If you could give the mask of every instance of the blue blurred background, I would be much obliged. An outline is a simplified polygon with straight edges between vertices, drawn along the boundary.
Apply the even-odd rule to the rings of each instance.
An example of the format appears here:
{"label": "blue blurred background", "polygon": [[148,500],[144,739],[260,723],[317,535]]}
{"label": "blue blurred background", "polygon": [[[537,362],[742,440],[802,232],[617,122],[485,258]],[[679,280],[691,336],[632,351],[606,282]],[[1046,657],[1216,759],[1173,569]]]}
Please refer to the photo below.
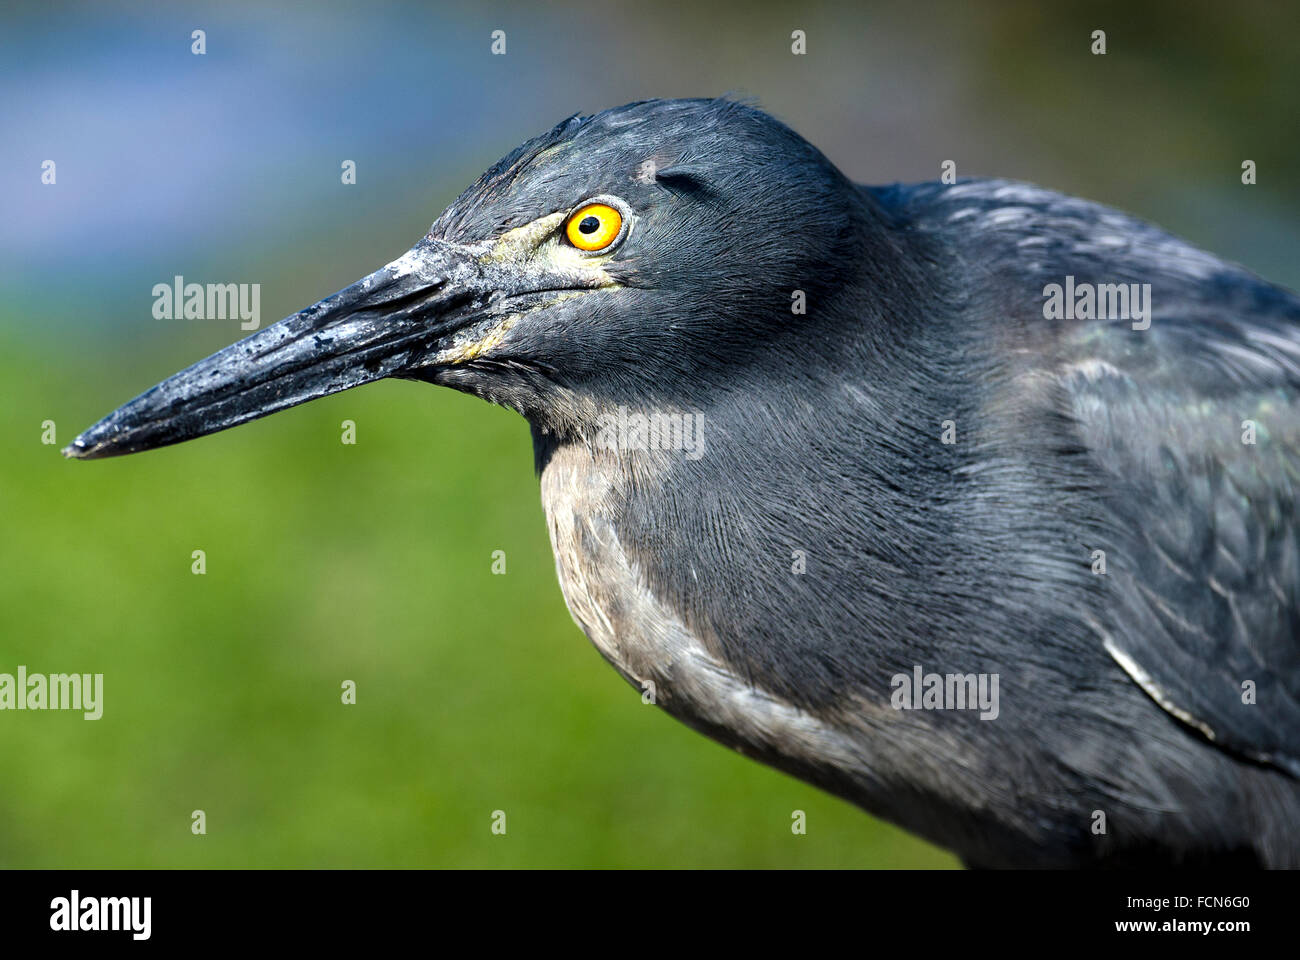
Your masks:
{"label": "blue blurred background", "polygon": [[[737,757],[648,708],[600,659],[568,617],[557,587],[523,420],[470,398],[411,383],[380,383],[182,447],[98,464],[65,463],[57,450],[96,418],[173,371],[242,336],[237,320],[154,320],[152,287],[182,274],[188,282],[260,283],[263,326],[399,256],[478,172],[520,142],[567,116],[646,97],[742,94],[787,121],[861,182],[933,179],[946,159],[962,174],[1016,177],[1121,207],[1293,288],[1300,286],[1296,241],[1300,8],[1293,4],[1046,5],[698,3],[672,6],[611,0],[598,4],[9,4],[0,15],[0,438],[1,442],[0,671],[105,673],[105,715],[0,712],[0,866],[955,866],[952,857],[790,779]],[[340,705],[340,682],[357,682],[357,705]],[[794,809],[808,811],[808,835],[790,833]],[[1092,30],[1107,31],[1107,55],[1090,54]],[[1258,185],[1240,184],[1244,159],[1257,161]],[[356,421],[357,445],[339,443],[342,420]],[[807,55],[790,54],[793,29],[807,32]],[[194,809],[207,812],[208,834],[191,835]],[[491,575],[492,551],[506,551],[507,575]],[[507,812],[505,836],[489,831],[492,810]],[[492,31],[506,31],[506,55],[490,54]],[[191,574],[193,550],[206,551],[207,574]],[[341,184],[343,161],[356,162],[356,185]],[[206,54],[191,53],[193,30],[205,30]],[[44,161],[56,162],[56,184],[41,183]],[[42,444],[43,422],[54,421],[57,444]]]}

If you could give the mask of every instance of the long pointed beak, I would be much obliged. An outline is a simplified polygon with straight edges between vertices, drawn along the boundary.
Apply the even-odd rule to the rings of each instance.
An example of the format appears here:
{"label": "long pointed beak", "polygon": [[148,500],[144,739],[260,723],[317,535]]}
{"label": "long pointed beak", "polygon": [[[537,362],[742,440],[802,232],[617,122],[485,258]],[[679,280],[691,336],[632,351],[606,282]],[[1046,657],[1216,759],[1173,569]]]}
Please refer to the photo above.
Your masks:
{"label": "long pointed beak", "polygon": [[230,346],[176,374],[116,410],[79,435],[63,453],[76,459],[94,459],[154,449],[220,431],[329,394],[410,371],[452,344],[456,332],[474,320],[488,296],[478,262],[469,249],[426,237],[403,257],[320,302]]}

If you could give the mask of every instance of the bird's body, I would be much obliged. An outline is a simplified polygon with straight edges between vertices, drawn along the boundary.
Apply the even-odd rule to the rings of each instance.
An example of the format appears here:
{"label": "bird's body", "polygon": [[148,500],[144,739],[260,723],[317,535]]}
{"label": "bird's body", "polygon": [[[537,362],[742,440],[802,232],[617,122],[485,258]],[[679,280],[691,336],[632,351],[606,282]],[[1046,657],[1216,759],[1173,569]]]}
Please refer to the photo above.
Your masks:
{"label": "bird's body", "polygon": [[[1239,469],[1254,476],[1257,451],[1240,443],[1240,420],[1256,409],[1255,384],[1223,375],[1205,384],[1242,405],[1187,411],[1205,392],[1163,391],[1159,376],[1187,376],[1158,344],[1147,355],[1116,343],[1142,333],[1085,319],[1070,329],[1044,329],[1042,286],[1066,275],[1152,282],[1158,337],[1190,337],[1202,318],[1177,313],[1195,305],[1186,284],[1220,277],[1248,296],[1273,289],[1148,227],[1097,206],[1018,183],[971,181],[884,190],[900,231],[927,244],[955,216],[969,228],[929,255],[985,282],[967,285],[964,302],[931,287],[900,301],[900,341],[887,352],[868,342],[862,291],[846,290],[834,310],[838,332],[806,347],[820,362],[789,368],[802,403],[773,410],[741,394],[707,398],[700,406],[710,454],[694,460],[648,451],[602,452],[591,437],[560,444],[535,436],[558,574],[572,614],[605,657],[679,719],[737,749],[814,782],[989,867],[1160,862],[1230,859],[1296,866],[1300,786],[1288,773],[1232,758],[1159,707],[1161,662],[1144,667],[1123,653],[1153,649],[1155,623],[1131,616],[1126,605],[1148,603],[1147,618],[1203,606],[1225,655],[1249,658],[1251,636],[1272,630],[1279,646],[1234,665],[1206,657],[1198,674],[1240,705],[1240,679],[1276,678],[1295,658],[1296,573],[1293,501],[1280,489],[1269,542],[1253,548],[1240,540],[1251,506],[1194,502],[1184,486],[1213,483],[1203,471]],[[918,666],[939,674],[997,673],[1003,705],[996,723],[957,711],[893,710],[889,680]],[[1289,352],[1250,338],[1243,308],[1218,329],[1283,378],[1300,358],[1294,331]],[[1276,456],[1293,465],[1300,424],[1291,407],[1271,416]],[[1277,588],[1240,573],[1269,567],[1290,587],[1284,604],[1244,593]],[[1232,457],[1226,462],[1161,464],[1160,449],[1187,459],[1198,442]],[[1140,475],[1106,456],[1123,444],[1153,458]],[[1159,553],[1166,538],[1178,536],[1181,569]],[[1230,530],[1215,528],[1214,511],[1243,509]],[[1234,618],[1253,615],[1256,634],[1233,637]],[[943,446],[941,423],[951,419],[966,436]],[[1256,751],[1288,756],[1282,731]],[[1110,393],[1139,405],[1124,412],[1095,398]],[[1022,241],[1045,235],[1069,245],[1052,250]],[[1107,814],[1108,834],[1093,835],[1094,810]],[[1092,572],[1096,548],[1110,559],[1104,576]],[[1188,342],[1212,365],[1214,343]],[[912,362],[933,352],[934,373]],[[1190,656],[1209,654],[1193,635]],[[979,266],[1002,262],[1010,276]]]}
{"label": "bird's body", "polygon": [[[509,155],[452,205],[414,251],[360,284],[154,389],[79,439],[74,455],[126,452],[197,435],[381,375],[404,376],[454,386],[518,410],[530,420],[558,576],[572,616],[617,670],[674,716],[731,747],[834,792],[985,867],[1221,863],[1300,867],[1300,327],[1300,298],[1117,212],[1033,187],[993,180],[868,189],[850,184],[812,146],[756,110],[726,101],[652,101],[565,123]],[[926,674],[996,678],[997,708],[898,709],[897,678]],[[613,410],[694,422],[702,447],[609,441],[603,432]],[[1080,289],[1122,284],[1150,308],[1145,320],[1045,307],[1051,285]],[[308,363],[330,365],[327,385],[269,391],[276,368],[298,378]],[[352,366],[313,355],[350,336]],[[363,358],[382,335],[400,347]]]}

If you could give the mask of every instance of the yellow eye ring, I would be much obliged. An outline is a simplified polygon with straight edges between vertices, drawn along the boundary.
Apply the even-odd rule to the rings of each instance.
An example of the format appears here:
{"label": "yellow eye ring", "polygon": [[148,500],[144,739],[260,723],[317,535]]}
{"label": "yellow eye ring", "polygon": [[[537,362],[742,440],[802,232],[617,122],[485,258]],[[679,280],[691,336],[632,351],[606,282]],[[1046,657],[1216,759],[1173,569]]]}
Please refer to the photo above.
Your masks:
{"label": "yellow eye ring", "polygon": [[570,243],[578,249],[589,252],[599,251],[611,245],[619,236],[623,225],[622,215],[615,207],[602,203],[591,203],[583,206],[572,214],[566,223],[566,235]]}

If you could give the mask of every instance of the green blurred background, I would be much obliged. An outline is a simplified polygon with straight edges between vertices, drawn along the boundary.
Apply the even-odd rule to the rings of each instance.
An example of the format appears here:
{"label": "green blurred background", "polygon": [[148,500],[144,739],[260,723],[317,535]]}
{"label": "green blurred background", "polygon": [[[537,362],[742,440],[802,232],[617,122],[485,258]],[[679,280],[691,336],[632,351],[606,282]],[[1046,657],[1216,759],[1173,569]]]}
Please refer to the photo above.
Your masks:
{"label": "green blurred background", "polygon": [[[1296,242],[1300,15],[1295,4],[1052,7],[944,5],[651,4],[613,1],[594,5],[164,5],[8,6],[0,17],[0,385],[0,508],[0,671],[104,673],[104,718],[52,712],[0,712],[0,865],[11,867],[259,866],[954,867],[954,858],[815,790],[730,753],[650,708],[608,668],[567,616],[556,582],[524,421],[473,399],[413,383],[380,383],[181,447],[100,463],[67,463],[57,453],[80,429],[159,379],[243,335],[235,321],[153,320],[151,287],[171,281],[261,283],[263,326],[322,297],[401,254],[472,177],[517,143],[569,115],[648,96],[749,95],[822,147],[851,177],[868,182],[929,179],[951,158],[961,174],[1017,177],[1117,205],[1293,288],[1300,284]],[[1259,185],[1240,185],[1241,160],[1258,162]],[[807,31],[808,55],[790,55],[791,30]],[[1108,54],[1091,56],[1089,33],[1107,30]],[[207,55],[190,54],[192,29],[207,30]],[[507,31],[507,56],[488,53],[494,29]],[[358,704],[340,705],[341,681],[357,682]],[[207,835],[190,834],[193,809],[207,812]],[[39,183],[43,160],[57,161],[57,184]],[[808,835],[791,834],[794,809],[807,811]],[[357,445],[339,442],[343,419],[357,423]],[[339,183],[345,159],[357,162],[357,185]],[[492,551],[506,551],[507,575],[491,574]],[[40,443],[44,420],[56,422],[57,446]],[[191,574],[193,550],[206,551],[207,574]],[[506,836],[489,830],[496,809],[507,812]]]}

